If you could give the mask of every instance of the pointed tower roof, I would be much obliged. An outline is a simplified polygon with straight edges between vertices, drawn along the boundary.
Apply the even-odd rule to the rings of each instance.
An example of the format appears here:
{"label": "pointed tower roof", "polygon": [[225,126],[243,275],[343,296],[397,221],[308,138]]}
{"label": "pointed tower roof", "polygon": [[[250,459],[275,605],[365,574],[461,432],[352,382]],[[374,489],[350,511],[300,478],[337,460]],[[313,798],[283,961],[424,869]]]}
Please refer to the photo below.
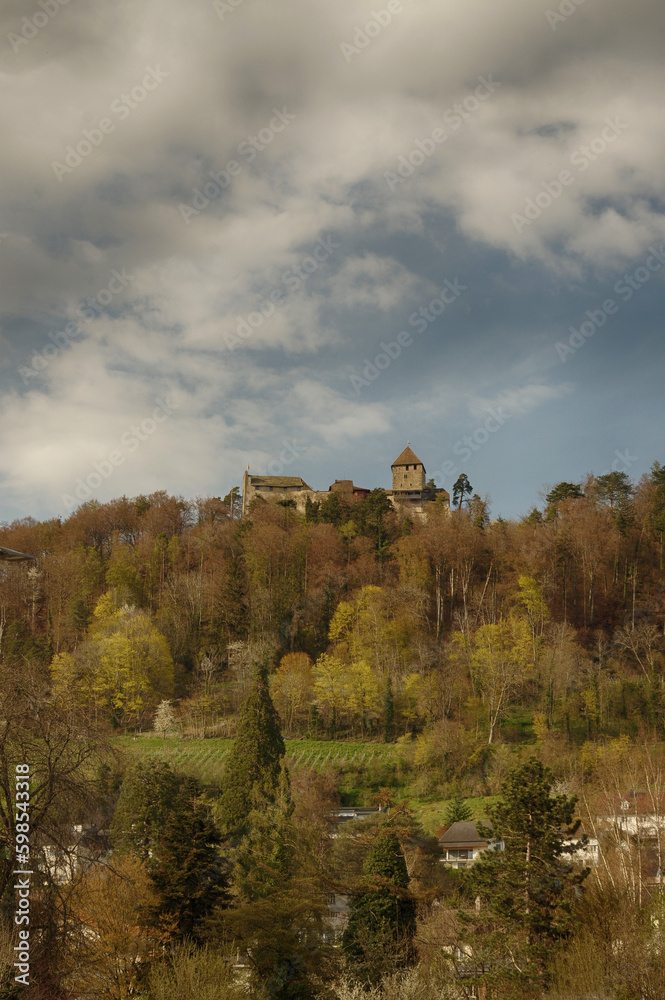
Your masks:
{"label": "pointed tower roof", "polygon": [[417,457],[408,444],[407,446],[392,464],[391,468],[407,465],[417,465],[415,464],[424,465],[418,457]]}

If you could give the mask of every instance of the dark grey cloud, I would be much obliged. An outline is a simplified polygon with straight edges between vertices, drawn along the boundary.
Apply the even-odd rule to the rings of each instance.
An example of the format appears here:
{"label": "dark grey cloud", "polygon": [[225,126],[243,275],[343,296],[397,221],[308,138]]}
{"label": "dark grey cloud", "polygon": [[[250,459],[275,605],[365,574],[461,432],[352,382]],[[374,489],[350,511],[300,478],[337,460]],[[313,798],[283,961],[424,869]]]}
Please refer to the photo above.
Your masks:
{"label": "dark grey cloud", "polygon": [[[660,457],[663,269],[646,265],[665,239],[661,43],[665,9],[656,1],[587,0],[564,17],[555,2],[405,0],[376,20],[372,4],[244,0],[236,6],[208,3],[8,0],[0,13],[0,66],[7,96],[0,114],[3,188],[0,194],[0,479],[4,494],[0,517],[65,513],[75,484],[91,478],[99,498],[163,487],[188,494],[227,492],[247,463],[265,470],[291,444],[289,467],[320,487],[339,476],[388,485],[388,466],[408,438],[431,472],[463,468],[504,514],[527,509],[541,483],[603,470],[627,453],[632,476]],[[352,381],[403,331],[412,338],[365,386]],[[618,306],[573,349],[564,346],[610,297]],[[448,303],[446,288],[458,281],[465,290]]]}

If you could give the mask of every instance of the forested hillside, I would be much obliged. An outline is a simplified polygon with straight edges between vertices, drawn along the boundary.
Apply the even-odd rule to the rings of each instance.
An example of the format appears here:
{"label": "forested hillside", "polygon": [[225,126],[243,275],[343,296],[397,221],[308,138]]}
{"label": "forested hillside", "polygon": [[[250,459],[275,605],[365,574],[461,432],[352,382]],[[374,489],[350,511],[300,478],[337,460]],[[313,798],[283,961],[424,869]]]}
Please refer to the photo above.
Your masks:
{"label": "forested hillside", "polygon": [[632,485],[624,473],[612,473],[581,484],[561,483],[549,492],[543,506],[518,522],[490,520],[487,503],[477,498],[451,512],[436,502],[425,520],[395,513],[382,490],[350,506],[336,493],[301,518],[290,505],[255,504],[249,519],[239,520],[236,490],[226,498],[188,501],[161,493],[102,504],[87,502],[66,520],[13,522],[0,530],[0,543],[38,556],[36,568],[6,567],[0,575],[0,636],[2,656],[9,662],[29,656],[51,669],[53,682],[100,720],[121,731],[150,727],[158,701],[177,698],[179,723],[193,734],[233,732],[233,717],[247,690],[252,662],[269,658],[273,693],[286,733],[382,738],[422,730],[441,719],[456,722],[486,741],[523,739],[533,719],[578,741],[604,734],[630,733],[661,727],[664,588],[665,470],[655,463],[651,475]]}
{"label": "forested hillside", "polygon": [[[658,1000],[665,994],[662,888],[665,865],[665,572],[665,470],[658,463],[635,485],[622,472],[557,486],[521,521],[491,520],[488,500],[457,493],[454,508],[434,500],[425,519],[396,512],[381,489],[347,505],[337,494],[299,515],[292,505],[257,502],[241,520],[237,493],[189,502],[163,493],[83,505],[65,521],[19,521],[0,529],[0,545],[36,556],[36,564],[0,563],[0,891],[6,919],[0,926],[0,997],[26,999],[240,1000],[248,994],[270,1000],[432,1000],[439,998]],[[32,851],[31,987],[22,993],[11,982],[13,882],[20,836]],[[437,837],[451,824],[475,818],[493,824],[479,830],[495,846],[462,870],[446,867]],[[30,775],[30,838],[11,810],[15,772]],[[341,822],[340,806],[381,807],[373,816]]]}

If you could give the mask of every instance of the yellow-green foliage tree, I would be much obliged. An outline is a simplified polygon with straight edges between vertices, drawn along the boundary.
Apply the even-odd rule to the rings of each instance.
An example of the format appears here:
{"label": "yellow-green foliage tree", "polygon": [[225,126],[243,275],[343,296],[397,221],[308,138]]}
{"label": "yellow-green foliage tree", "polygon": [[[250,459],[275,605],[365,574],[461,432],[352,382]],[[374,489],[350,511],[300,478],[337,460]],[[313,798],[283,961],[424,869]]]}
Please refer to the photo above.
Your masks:
{"label": "yellow-green foliage tree", "polygon": [[107,719],[117,725],[140,725],[159,701],[173,695],[174,667],[167,640],[155,627],[146,613],[131,606],[117,607],[111,593],[106,593],[98,600],[86,641],[73,653],[59,653],[51,662],[52,679],[58,689],[71,692],[76,700],[94,710],[96,719]]}
{"label": "yellow-green foliage tree", "polygon": [[392,601],[390,594],[383,588],[372,585],[361,587],[353,602],[340,601],[331,621],[328,637],[335,647],[335,653],[348,662],[364,660],[376,671],[399,670],[404,667],[408,654],[409,642],[415,630],[415,623],[409,615],[409,609],[402,603]]}
{"label": "yellow-green foliage tree", "polygon": [[471,640],[471,667],[474,683],[486,708],[489,727],[488,742],[493,742],[497,726],[503,717],[510,702],[518,690],[529,668],[533,666],[532,639],[529,623],[524,618],[512,617],[502,622],[480,626],[473,634]]}
{"label": "yellow-green foliage tree", "polygon": [[346,680],[346,664],[337,657],[324,653],[318,659],[313,667],[314,691],[317,702],[327,711],[330,731],[335,732],[338,714],[344,705]]}
{"label": "yellow-green foliage tree", "polygon": [[539,648],[542,644],[543,633],[550,616],[549,609],[536,580],[532,577],[521,574],[518,581],[520,592],[518,601],[524,609],[531,629],[534,662],[537,656]]}
{"label": "yellow-green foliage tree", "polygon": [[416,622],[406,602],[397,600],[383,588],[370,585],[361,588],[352,601],[340,601],[329,626],[330,651],[320,656],[313,668],[315,698],[327,714],[333,728],[337,725],[343,712],[347,723],[355,730],[358,726],[361,734],[371,730],[385,710],[384,699],[387,675],[393,679],[397,693],[397,704],[407,723],[418,715],[422,683],[420,676],[409,672],[410,644],[416,632]]}
{"label": "yellow-green foliage tree", "polygon": [[307,713],[314,697],[314,685],[311,660],[306,652],[287,653],[281,660],[275,674],[270,677],[271,694],[284,726],[289,731],[293,729],[299,718]]}

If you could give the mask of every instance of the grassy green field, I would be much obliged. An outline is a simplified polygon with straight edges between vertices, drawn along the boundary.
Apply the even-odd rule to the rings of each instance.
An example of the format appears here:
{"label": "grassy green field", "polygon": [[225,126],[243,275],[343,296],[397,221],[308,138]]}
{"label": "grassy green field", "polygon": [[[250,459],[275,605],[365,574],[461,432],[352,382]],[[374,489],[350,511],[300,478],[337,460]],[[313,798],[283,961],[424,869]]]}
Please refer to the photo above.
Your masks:
{"label": "grassy green field", "polygon": [[[112,743],[136,758],[151,757],[166,760],[179,769],[196,777],[205,784],[217,784],[221,778],[225,760],[233,741],[227,738],[191,739],[172,737],[139,736],[135,737],[116,737]],[[320,770],[332,765],[339,767],[360,767],[373,761],[392,762],[395,758],[395,746],[390,744],[338,741],[286,740],[286,763],[291,770],[304,767]]]}
{"label": "grassy green field", "polygon": [[[391,785],[397,802],[406,801],[427,834],[436,835],[444,824],[447,799],[434,796],[421,797],[396,777],[399,767],[399,748],[394,744],[343,741],[303,740],[286,740],[286,762],[292,772],[300,768],[313,768],[320,772],[331,766],[337,767],[341,773],[340,789],[347,804],[369,805],[375,802],[374,793],[379,785]],[[140,758],[151,757],[164,760],[208,786],[218,786],[221,780],[225,760],[233,741],[227,738],[187,739],[172,737],[164,739],[153,736],[117,737],[112,742],[131,757]],[[467,799],[474,819],[486,819],[487,798]]]}

